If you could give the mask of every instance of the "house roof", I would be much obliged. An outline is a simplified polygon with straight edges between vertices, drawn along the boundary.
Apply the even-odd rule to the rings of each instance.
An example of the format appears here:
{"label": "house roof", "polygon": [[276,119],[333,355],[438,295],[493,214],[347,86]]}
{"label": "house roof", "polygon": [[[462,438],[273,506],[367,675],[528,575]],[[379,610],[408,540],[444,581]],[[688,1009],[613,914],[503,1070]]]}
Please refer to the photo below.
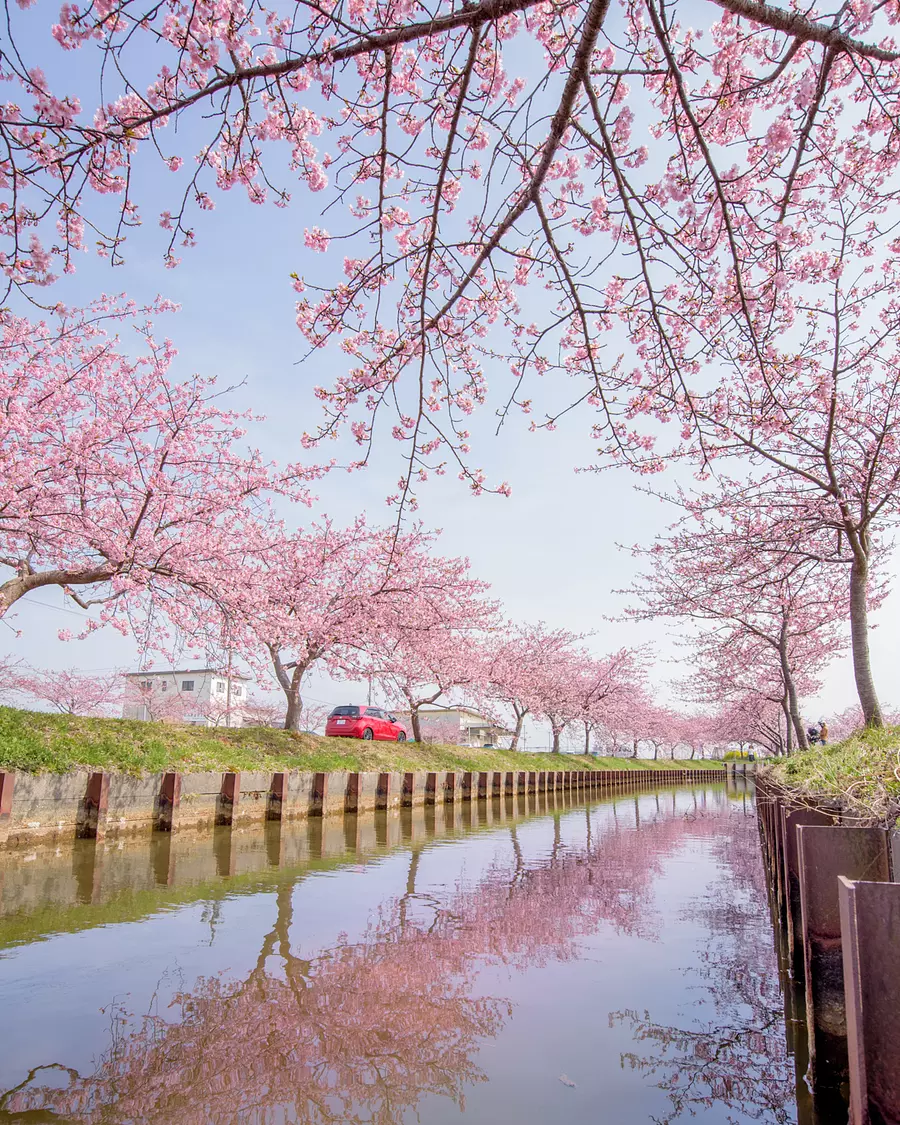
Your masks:
{"label": "house roof", "polygon": [[[211,674],[227,678],[227,673],[218,668],[189,668],[187,669],[162,669],[123,673],[124,678],[143,678],[159,676],[168,676],[191,675]],[[251,681],[252,677],[232,671],[231,680]]]}

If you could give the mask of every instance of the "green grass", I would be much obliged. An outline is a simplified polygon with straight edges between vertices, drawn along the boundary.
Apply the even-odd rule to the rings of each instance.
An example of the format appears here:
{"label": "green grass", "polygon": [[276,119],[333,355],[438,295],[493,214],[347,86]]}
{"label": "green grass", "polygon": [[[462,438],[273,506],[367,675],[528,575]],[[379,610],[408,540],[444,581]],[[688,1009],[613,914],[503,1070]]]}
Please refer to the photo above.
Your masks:
{"label": "green grass", "polygon": [[596,759],[573,755],[529,754],[498,750],[471,750],[455,746],[404,744],[332,738],[263,728],[211,729],[129,720],[74,717],[0,707],[0,769],[59,773],[85,767],[138,774],[174,769],[184,772],[231,770],[407,770],[598,769],[721,767],[720,763],[606,758]]}
{"label": "green grass", "polygon": [[845,816],[863,822],[893,825],[900,816],[900,727],[888,727],[877,730],[865,729],[856,732],[844,741],[797,753],[768,767],[772,777],[805,797],[836,802],[840,805]]}

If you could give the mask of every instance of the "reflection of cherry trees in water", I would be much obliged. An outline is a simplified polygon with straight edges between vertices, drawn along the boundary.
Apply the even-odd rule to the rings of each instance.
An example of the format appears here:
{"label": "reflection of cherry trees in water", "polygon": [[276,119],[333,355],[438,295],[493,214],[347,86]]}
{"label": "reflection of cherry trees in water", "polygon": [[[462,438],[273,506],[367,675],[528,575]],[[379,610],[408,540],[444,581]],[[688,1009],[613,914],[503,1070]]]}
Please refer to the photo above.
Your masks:
{"label": "reflection of cherry trees in water", "polygon": [[118,1012],[115,1036],[93,1074],[83,1077],[71,1072],[52,1087],[43,1071],[0,1098],[0,1112],[50,1111],[77,1122],[278,1122],[393,1125],[426,1094],[444,1095],[463,1106],[466,1087],[485,1078],[474,1060],[482,1041],[497,1034],[512,1011],[507,1000],[476,995],[477,965],[497,962],[518,970],[578,955],[579,939],[606,923],[628,934],[650,934],[659,928],[651,908],[653,885],[663,860],[689,832],[706,831],[705,819],[692,824],[666,810],[639,817],[635,814],[618,822],[588,811],[579,845],[563,844],[557,818],[552,845],[540,860],[526,860],[514,827],[509,828],[509,847],[477,884],[460,884],[448,894],[422,893],[417,888],[420,848],[411,850],[405,893],[385,903],[360,940],[344,941],[308,960],[299,955],[292,940],[295,884],[283,884],[274,896],[275,922],[264,936],[254,968],[240,981],[218,976],[202,978],[175,995],[168,1012],[131,1019]]}
{"label": "reflection of cherry trees in water", "polygon": [[649,1012],[613,1012],[611,1021],[626,1021],[640,1047],[622,1059],[635,1069],[657,1078],[659,1087],[669,1095],[670,1111],[658,1121],[667,1123],[717,1103],[729,1111],[728,1121],[754,1120],[777,1123],[795,1120],[795,1068],[786,1048],[783,1023],[784,1009],[766,902],[766,892],[755,822],[750,816],[733,816],[710,843],[721,866],[720,884],[707,886],[702,902],[690,904],[690,916],[701,923],[705,933],[700,953],[702,986],[699,996],[700,1011],[694,1020],[686,1017],[682,1026],[666,1026],[653,1021]]}

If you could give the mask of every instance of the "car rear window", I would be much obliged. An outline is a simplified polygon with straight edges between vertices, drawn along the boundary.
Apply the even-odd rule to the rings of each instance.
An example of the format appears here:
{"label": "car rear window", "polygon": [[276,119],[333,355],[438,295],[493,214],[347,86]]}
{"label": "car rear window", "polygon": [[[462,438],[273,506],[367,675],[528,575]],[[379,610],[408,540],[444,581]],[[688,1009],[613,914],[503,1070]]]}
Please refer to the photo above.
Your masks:
{"label": "car rear window", "polygon": [[347,717],[358,718],[360,713],[358,706],[340,706],[333,709],[330,717]]}

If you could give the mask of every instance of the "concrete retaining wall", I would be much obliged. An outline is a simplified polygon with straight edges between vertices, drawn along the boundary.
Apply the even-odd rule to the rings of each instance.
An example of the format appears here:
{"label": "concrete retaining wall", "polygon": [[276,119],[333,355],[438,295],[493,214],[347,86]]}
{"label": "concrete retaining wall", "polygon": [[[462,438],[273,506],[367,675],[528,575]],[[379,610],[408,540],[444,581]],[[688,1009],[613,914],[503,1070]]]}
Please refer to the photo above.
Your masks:
{"label": "concrete retaining wall", "polygon": [[788,968],[796,984],[804,986],[809,1069],[806,1076],[817,1120],[830,1117],[834,1106],[843,1108],[842,1087],[849,1080],[851,1125],[893,1125],[900,1122],[900,1041],[895,1032],[900,995],[900,864],[900,832],[842,822],[842,809],[825,805],[816,806],[762,774],[757,783],[757,808],[778,937],[786,947]]}
{"label": "concrete retaining wall", "polygon": [[186,774],[167,772],[141,777],[84,770],[63,775],[38,775],[0,771],[0,846],[14,847],[40,840],[93,838],[137,832],[299,818],[342,816],[347,813],[486,800],[510,799],[559,792],[593,795],[624,788],[638,789],[665,784],[722,778],[724,774],[706,769],[631,770],[469,772],[465,771],[367,772],[213,772]]}

